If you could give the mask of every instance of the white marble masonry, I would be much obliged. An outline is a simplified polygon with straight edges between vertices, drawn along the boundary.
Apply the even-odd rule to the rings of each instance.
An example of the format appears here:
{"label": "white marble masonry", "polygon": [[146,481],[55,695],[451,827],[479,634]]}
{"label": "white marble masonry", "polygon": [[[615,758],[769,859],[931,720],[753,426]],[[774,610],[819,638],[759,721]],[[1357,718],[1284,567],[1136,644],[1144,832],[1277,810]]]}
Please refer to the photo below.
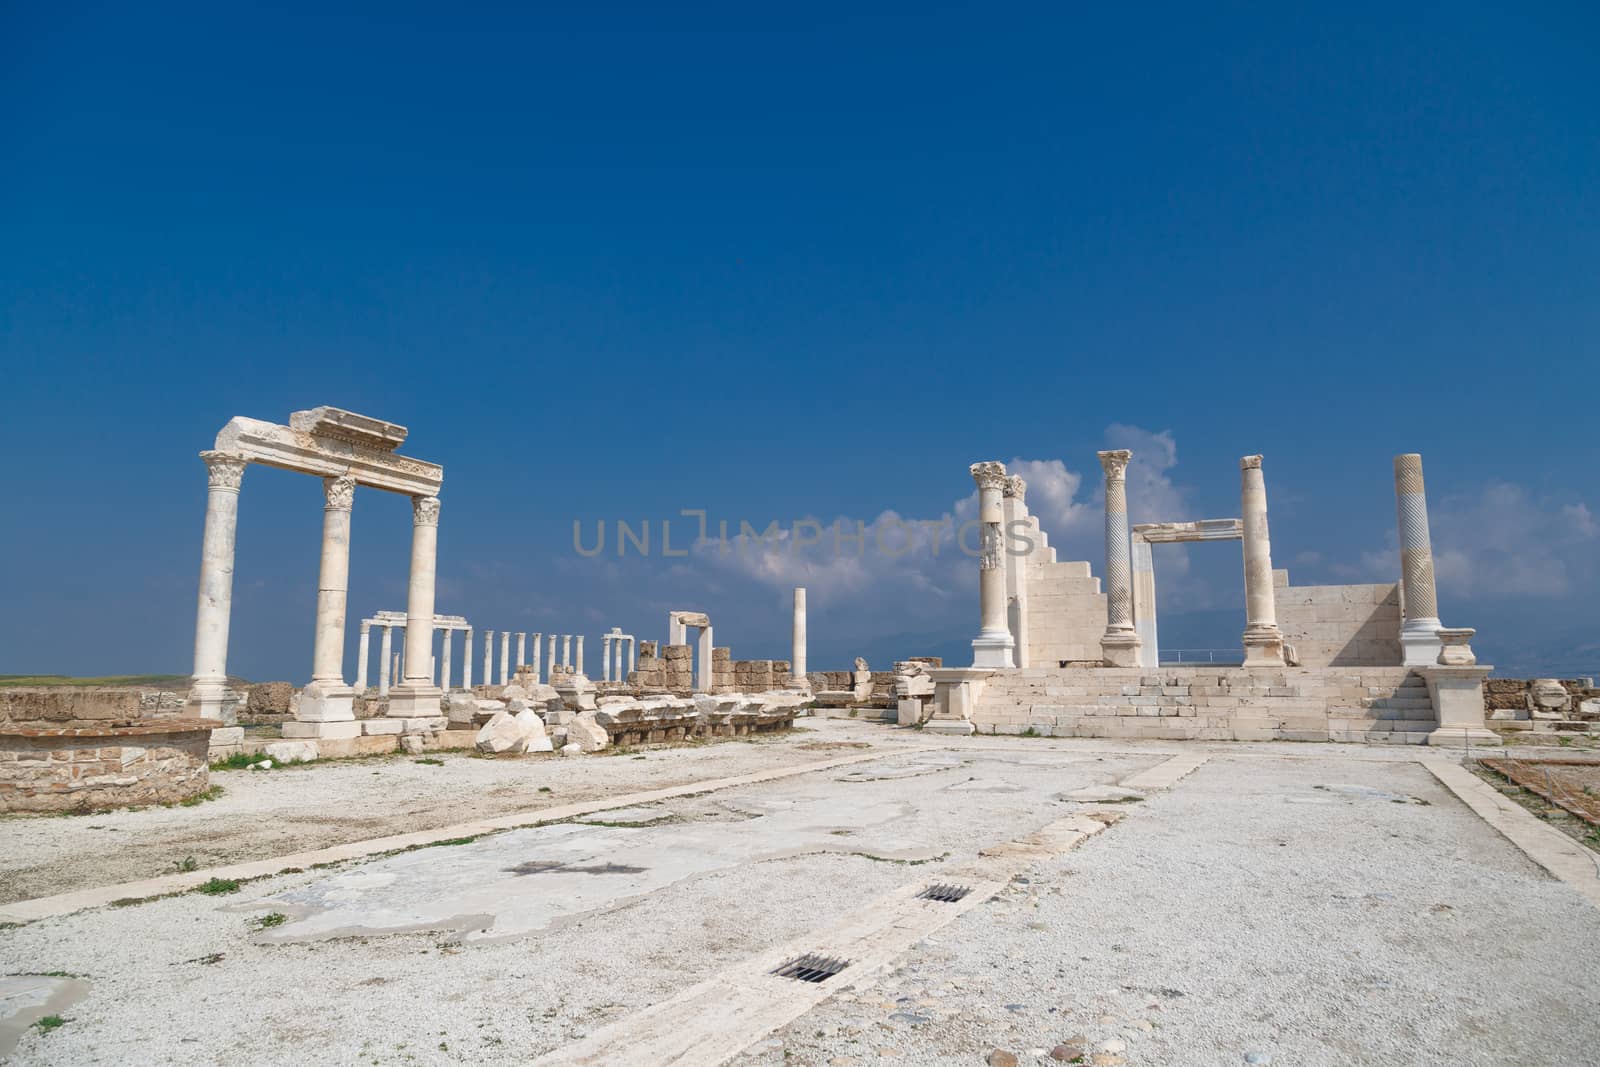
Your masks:
{"label": "white marble masonry", "polygon": [[968,470],[979,488],[979,520],[982,535],[979,563],[980,605],[980,633],[972,642],[975,668],[1011,668],[1014,664],[1014,642],[1008,623],[1002,555],[1004,549],[1001,528],[1003,517],[1002,495],[1007,477],[1003,463],[987,461],[973,464]]}

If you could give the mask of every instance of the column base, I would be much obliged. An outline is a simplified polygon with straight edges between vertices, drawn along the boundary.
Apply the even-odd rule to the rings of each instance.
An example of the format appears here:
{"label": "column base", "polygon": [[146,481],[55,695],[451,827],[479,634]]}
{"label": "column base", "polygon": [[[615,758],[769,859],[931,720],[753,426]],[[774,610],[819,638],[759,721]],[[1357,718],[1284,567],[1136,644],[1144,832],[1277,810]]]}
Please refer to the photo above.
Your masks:
{"label": "column base", "polygon": [[1426,625],[1415,626],[1408,630],[1403,626],[1399,637],[1402,651],[1402,667],[1428,666],[1436,664],[1443,648],[1443,644],[1437,633],[1439,625],[1437,620],[1425,621]]}
{"label": "column base", "polygon": [[1141,651],[1143,644],[1141,637],[1136,633],[1116,632],[1103,635],[1101,641],[1103,663],[1108,667],[1138,667],[1142,665]]}
{"label": "column base", "polygon": [[1242,667],[1286,667],[1282,634],[1275,629],[1271,631],[1246,632],[1242,639],[1245,656]]}
{"label": "column base", "polygon": [[362,735],[362,723],[358,721],[308,721],[294,720],[282,723],[281,731],[283,738],[298,740],[323,739],[350,739]]}
{"label": "column base", "polygon": [[350,722],[356,719],[353,705],[356,689],[339,683],[332,684],[313,681],[304,687],[300,695],[295,717],[296,721],[314,723]]}
{"label": "column base", "polygon": [[391,718],[412,719],[427,719],[442,718],[442,690],[433,686],[395,686],[389,692],[386,716]]}
{"label": "column base", "polygon": [[924,732],[939,734],[966,735],[971,735],[975,733],[975,726],[971,721],[962,719],[932,719],[923,725]]}
{"label": "column base", "polygon": [[973,668],[989,669],[1014,669],[1014,641],[1010,632],[1002,632],[998,634],[988,634],[982,633],[971,641],[974,652]]}
{"label": "column base", "polygon": [[1428,735],[1427,742],[1430,746],[1443,747],[1468,748],[1473,746],[1496,747],[1504,745],[1503,739],[1493,731],[1486,728],[1458,727],[1440,727]]}
{"label": "column base", "polygon": [[237,724],[237,711],[239,704],[243,702],[243,694],[231,689],[224,683],[209,683],[195,682],[186,696],[185,713],[188,717],[215,719],[230,727]]}

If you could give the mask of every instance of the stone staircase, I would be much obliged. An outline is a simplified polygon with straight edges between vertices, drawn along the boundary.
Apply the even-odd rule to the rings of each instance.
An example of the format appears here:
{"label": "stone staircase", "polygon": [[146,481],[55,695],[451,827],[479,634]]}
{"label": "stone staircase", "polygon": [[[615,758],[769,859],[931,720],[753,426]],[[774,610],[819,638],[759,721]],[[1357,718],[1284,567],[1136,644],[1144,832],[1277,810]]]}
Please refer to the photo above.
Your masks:
{"label": "stone staircase", "polygon": [[[1384,743],[1426,743],[1428,735],[1437,728],[1436,717],[1425,681],[1419,674],[1409,673],[1390,696],[1375,697],[1357,712],[1353,710],[1330,709],[1330,734],[1333,740]],[[1335,720],[1342,720],[1342,727],[1335,727]]]}

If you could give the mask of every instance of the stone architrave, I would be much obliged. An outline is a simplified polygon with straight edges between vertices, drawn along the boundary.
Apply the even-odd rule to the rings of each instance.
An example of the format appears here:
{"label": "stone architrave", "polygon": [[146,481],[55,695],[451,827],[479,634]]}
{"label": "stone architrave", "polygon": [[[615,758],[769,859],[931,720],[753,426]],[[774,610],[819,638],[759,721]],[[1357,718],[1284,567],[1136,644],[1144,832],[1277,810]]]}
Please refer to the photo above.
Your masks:
{"label": "stone architrave", "polygon": [[1103,660],[1107,666],[1129,667],[1139,665],[1142,642],[1134,624],[1131,549],[1126,499],[1126,470],[1132,452],[1124,449],[1097,452],[1104,474],[1104,526],[1108,614],[1106,631],[1101,640]]}
{"label": "stone architrave", "polygon": [[1276,621],[1276,597],[1271,560],[1266,495],[1262,470],[1262,455],[1241,457],[1241,513],[1247,624],[1243,635],[1244,667],[1284,667],[1285,663],[1283,638]]}
{"label": "stone architrave", "polygon": [[987,461],[974,464],[968,469],[979,489],[979,520],[981,531],[981,549],[979,559],[980,633],[972,641],[975,668],[1011,668],[1014,662],[1014,642],[1007,622],[1004,572],[1002,556],[1004,550],[1001,527],[1003,517],[1002,494],[1007,477],[1003,463]]}
{"label": "stone architrave", "polygon": [[1421,455],[1403,454],[1393,458],[1402,577],[1402,623],[1400,637],[1403,666],[1433,665],[1441,649],[1439,615]]}

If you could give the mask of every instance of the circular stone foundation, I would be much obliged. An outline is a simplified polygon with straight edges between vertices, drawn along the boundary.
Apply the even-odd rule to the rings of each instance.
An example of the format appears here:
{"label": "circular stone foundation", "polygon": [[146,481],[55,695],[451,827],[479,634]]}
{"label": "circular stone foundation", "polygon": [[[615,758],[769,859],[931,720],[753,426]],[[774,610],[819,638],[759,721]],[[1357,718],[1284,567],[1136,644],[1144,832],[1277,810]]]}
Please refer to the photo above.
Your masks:
{"label": "circular stone foundation", "polygon": [[211,731],[223,723],[196,717],[34,724],[0,721],[0,812],[40,812],[85,811],[183,801],[208,790],[208,752]]}

